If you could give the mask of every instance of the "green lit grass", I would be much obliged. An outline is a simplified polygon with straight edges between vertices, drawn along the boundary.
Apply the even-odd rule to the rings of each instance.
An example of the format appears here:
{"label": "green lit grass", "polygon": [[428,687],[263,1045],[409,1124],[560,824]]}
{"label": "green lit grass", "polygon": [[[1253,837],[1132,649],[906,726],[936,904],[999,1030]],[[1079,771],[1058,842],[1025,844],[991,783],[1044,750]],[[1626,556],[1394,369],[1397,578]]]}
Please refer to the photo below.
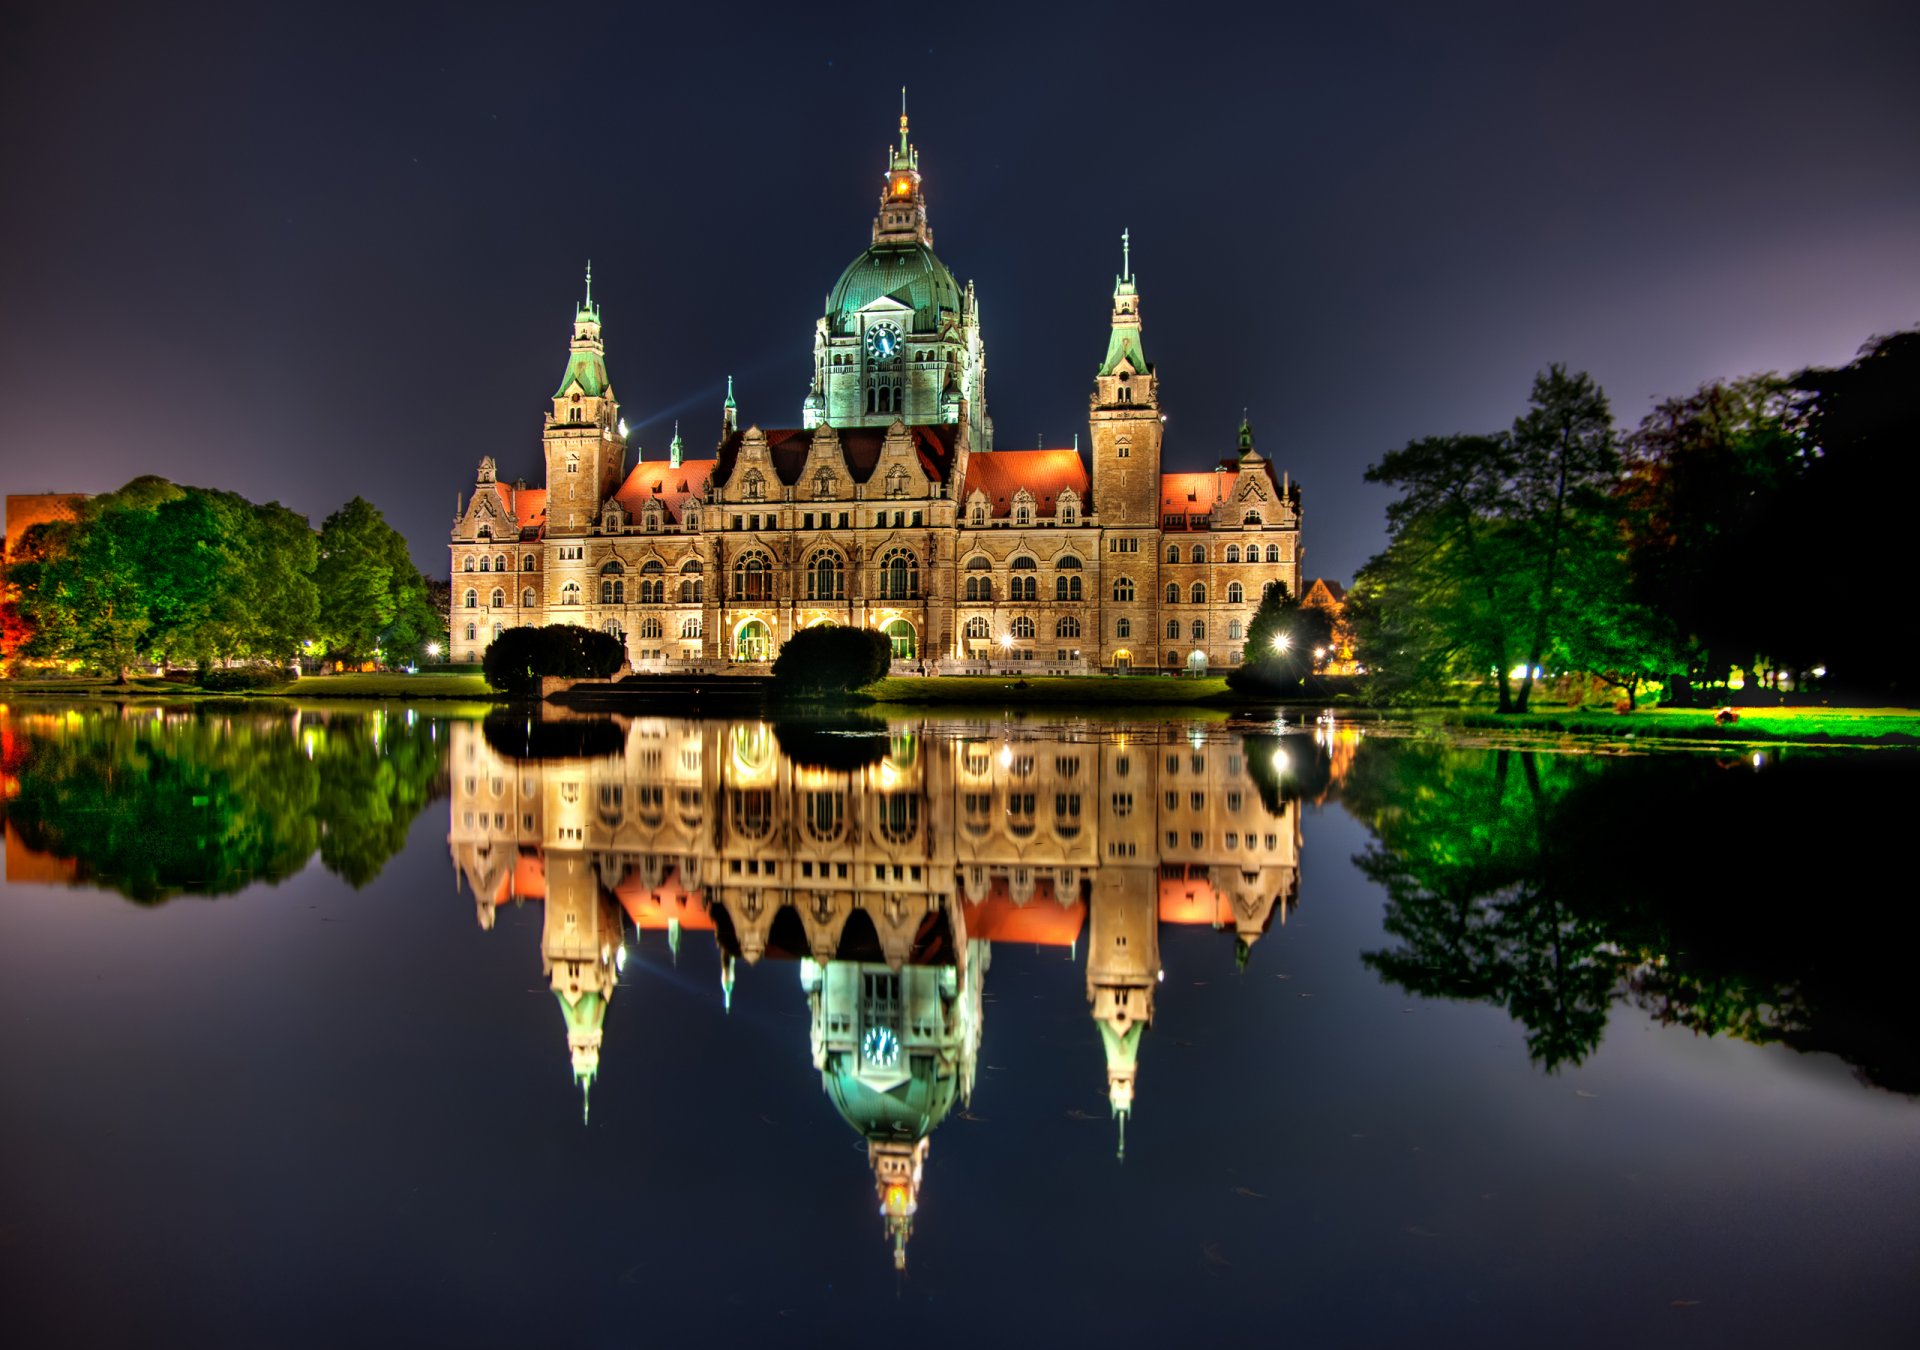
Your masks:
{"label": "green lit grass", "polygon": [[1920,710],[1905,708],[1768,707],[1748,709],[1734,705],[1739,721],[1723,725],[1713,721],[1714,709],[1655,709],[1624,713],[1596,710],[1544,709],[1514,716],[1483,712],[1448,711],[1434,715],[1442,725],[1477,730],[1495,730],[1528,735],[1712,741],[1772,741],[1805,743],[1920,744]]}
{"label": "green lit grass", "polygon": [[492,702],[498,697],[479,674],[446,674],[346,673],[303,677],[277,694],[305,699],[371,698],[404,700],[427,699],[459,699]]}
{"label": "green lit grass", "polygon": [[1224,677],[1180,678],[1145,676],[943,676],[931,678],[885,678],[864,691],[880,703],[1074,707],[1084,708],[1153,705],[1181,705],[1210,702],[1223,696],[1227,689]]}

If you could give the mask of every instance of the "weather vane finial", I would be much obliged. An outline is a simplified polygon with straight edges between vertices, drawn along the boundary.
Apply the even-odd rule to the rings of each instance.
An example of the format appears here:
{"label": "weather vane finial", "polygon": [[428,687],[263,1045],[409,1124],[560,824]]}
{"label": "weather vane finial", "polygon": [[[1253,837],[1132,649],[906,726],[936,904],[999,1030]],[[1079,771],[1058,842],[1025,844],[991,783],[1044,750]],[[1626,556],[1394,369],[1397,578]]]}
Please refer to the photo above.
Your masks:
{"label": "weather vane finial", "polygon": [[902,100],[902,107],[900,119],[900,146],[902,153],[908,152],[909,146],[908,136],[907,91],[904,83],[901,90]]}
{"label": "weather vane finial", "polygon": [[1122,238],[1123,248],[1123,280],[1131,280],[1130,259],[1130,229],[1123,228]]}

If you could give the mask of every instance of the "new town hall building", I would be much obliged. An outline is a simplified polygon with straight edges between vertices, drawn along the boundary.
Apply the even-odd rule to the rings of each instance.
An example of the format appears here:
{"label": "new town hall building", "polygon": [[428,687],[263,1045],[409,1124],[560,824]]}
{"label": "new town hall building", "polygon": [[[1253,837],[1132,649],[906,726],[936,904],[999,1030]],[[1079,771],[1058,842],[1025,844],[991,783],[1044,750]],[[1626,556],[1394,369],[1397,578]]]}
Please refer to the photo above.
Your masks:
{"label": "new town hall building", "polygon": [[1250,427],[1212,471],[1163,474],[1159,373],[1143,349],[1139,288],[1126,260],[1112,295],[1111,332],[1089,396],[1090,449],[995,450],[986,397],[987,360],[977,299],[934,254],[918,160],[903,117],[869,244],[843,272],[813,333],[813,378],[795,427],[741,426],[729,381],[719,442],[708,458],[686,458],[677,430],[669,457],[628,463],[626,436],[605,361],[600,310],[588,293],[575,315],[571,351],[544,428],[545,486],[501,481],[489,456],[452,531],[452,659],[476,661],[493,637],[513,625],[578,623],[621,635],[636,669],[714,670],[762,666],[795,631],[824,622],[879,628],[892,636],[897,669],[1078,672],[1226,668],[1240,661],[1246,626],[1269,585],[1301,594],[1300,489],[1255,450]]}

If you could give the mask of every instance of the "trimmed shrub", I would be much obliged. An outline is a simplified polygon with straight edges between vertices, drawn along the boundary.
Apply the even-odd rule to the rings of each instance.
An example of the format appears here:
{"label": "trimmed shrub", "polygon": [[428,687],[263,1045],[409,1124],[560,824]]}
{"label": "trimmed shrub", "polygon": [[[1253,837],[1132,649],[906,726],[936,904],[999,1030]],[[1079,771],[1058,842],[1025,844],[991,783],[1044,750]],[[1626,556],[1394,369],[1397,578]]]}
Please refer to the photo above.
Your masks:
{"label": "trimmed shrub", "polygon": [[197,683],[201,689],[212,692],[236,692],[264,690],[285,687],[293,682],[295,675],[288,667],[266,662],[257,662],[242,666],[202,668],[197,674]]}
{"label": "trimmed shrub", "polygon": [[781,692],[800,694],[850,693],[885,676],[891,664],[891,640],[884,632],[838,625],[823,625],[799,631],[782,646],[771,673]]}
{"label": "trimmed shrub", "polygon": [[541,677],[604,679],[612,675],[626,664],[625,646],[614,636],[574,625],[510,628],[492,641],[483,654],[482,672],[490,687],[512,695],[526,695],[537,691]]}

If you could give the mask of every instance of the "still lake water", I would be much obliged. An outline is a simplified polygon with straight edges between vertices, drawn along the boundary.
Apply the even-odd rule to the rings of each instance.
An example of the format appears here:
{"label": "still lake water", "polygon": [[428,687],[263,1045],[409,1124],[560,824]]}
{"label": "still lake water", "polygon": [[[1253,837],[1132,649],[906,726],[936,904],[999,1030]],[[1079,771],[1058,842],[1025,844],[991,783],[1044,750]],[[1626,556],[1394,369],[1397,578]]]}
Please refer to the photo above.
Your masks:
{"label": "still lake water", "polygon": [[658,718],[540,726],[435,713],[19,707],[0,715],[7,879],[0,909],[0,1284],[12,1344],[450,1345],[813,1344],[894,1333],[916,1344],[1287,1342],[1309,1345],[1912,1345],[1920,1295],[1920,1046],[1902,917],[1916,763],[1892,752],[1618,757],[1502,752],[1297,724],[918,716],[823,727]]}

